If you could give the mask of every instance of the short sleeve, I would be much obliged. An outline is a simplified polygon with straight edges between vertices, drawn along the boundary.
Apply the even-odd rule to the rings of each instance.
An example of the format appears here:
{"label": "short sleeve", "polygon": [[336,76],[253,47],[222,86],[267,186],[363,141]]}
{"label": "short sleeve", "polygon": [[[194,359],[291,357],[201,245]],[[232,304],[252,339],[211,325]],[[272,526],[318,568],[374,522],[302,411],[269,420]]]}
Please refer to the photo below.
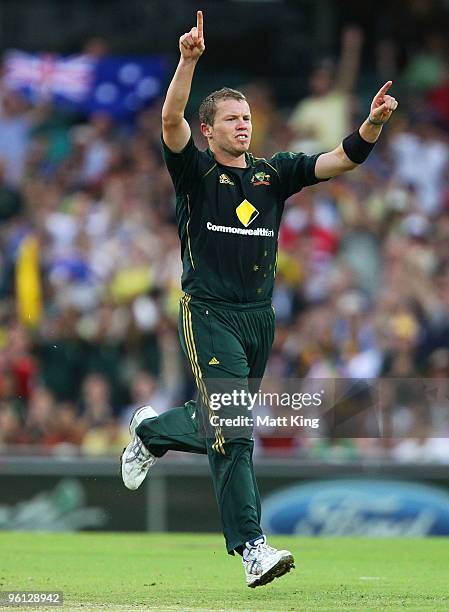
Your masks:
{"label": "short sleeve", "polygon": [[322,181],[315,176],[315,167],[317,159],[321,153],[309,156],[303,153],[282,152],[276,154],[271,158],[270,164],[277,169],[281,185],[282,192],[285,199],[298,192],[304,187],[316,184]]}
{"label": "short sleeve", "polygon": [[173,182],[175,189],[176,195],[184,195],[190,192],[198,177],[199,157],[200,153],[191,136],[188,142],[182,151],[178,153],[172,152],[165,143],[161,136],[163,158]]}

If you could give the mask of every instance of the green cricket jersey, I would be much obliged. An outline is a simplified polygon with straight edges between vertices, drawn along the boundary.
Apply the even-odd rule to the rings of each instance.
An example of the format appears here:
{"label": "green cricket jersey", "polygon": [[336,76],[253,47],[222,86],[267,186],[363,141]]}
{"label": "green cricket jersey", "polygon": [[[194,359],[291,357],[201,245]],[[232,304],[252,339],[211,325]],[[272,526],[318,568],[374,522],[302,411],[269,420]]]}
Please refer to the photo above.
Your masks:
{"label": "green cricket jersey", "polygon": [[185,292],[197,298],[235,304],[260,303],[269,303],[272,296],[275,274],[279,228],[285,200],[306,186],[318,183],[314,170],[318,155],[308,156],[302,153],[278,153],[268,160],[246,154],[247,168],[237,168],[218,164],[210,150],[200,151],[191,138],[182,152],[173,154],[163,142],[163,155],[176,190],[176,211],[183,264],[182,287]]}

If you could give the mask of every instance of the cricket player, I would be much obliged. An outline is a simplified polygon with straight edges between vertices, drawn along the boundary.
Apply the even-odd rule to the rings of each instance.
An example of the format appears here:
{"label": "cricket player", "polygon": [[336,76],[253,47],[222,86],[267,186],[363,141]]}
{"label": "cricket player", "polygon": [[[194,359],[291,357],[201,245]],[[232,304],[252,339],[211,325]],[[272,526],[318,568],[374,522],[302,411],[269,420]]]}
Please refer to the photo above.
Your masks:
{"label": "cricket player", "polygon": [[253,435],[228,436],[220,425],[205,430],[200,427],[201,418],[210,413],[208,381],[214,379],[236,379],[247,390],[263,377],[274,335],[275,317],[271,302],[274,282],[279,229],[285,200],[302,188],[339,175],[355,168],[366,159],[397,105],[396,100],[387,93],[392,83],[388,81],[375,96],[367,120],[332,151],[310,156],[300,153],[278,153],[269,159],[256,158],[249,153],[252,129],[250,108],[243,94],[226,87],[207,96],[199,108],[201,131],[208,144],[207,150],[201,152],[194,144],[189,125],[184,116],[196,65],[205,48],[202,11],[197,11],[197,25],[179,38],[180,60],[167,92],[162,111],[163,155],[176,191],[176,211],[183,267],[179,331],[182,347],[189,361],[199,392],[199,399],[159,415],[148,405],[135,412],[130,424],[131,440],[121,458],[122,477],[126,488],[138,489],[153,464],[169,450],[207,454],[228,553],[242,556],[248,587],[262,586],[288,572],[295,565],[291,552],[269,546],[260,526],[261,505],[252,463]]}

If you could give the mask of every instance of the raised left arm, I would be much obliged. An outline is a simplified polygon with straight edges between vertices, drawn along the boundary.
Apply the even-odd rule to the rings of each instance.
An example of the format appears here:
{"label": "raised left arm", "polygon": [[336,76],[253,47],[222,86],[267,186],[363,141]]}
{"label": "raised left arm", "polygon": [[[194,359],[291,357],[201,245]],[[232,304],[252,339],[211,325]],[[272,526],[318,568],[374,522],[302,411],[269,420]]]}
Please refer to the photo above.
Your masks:
{"label": "raised left arm", "polygon": [[334,150],[320,155],[317,160],[315,168],[315,174],[318,179],[332,178],[355,168],[366,159],[377,141],[382,130],[382,126],[388,121],[398,105],[396,98],[386,94],[393,81],[388,81],[375,96],[371,105],[369,116],[357,131],[349,136]]}

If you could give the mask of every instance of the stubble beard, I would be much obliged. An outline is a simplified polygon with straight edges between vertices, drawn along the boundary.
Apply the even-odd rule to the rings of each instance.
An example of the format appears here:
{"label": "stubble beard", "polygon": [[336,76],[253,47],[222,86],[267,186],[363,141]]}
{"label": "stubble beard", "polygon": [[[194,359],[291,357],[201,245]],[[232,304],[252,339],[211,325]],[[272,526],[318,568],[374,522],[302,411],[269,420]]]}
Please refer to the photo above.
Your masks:
{"label": "stubble beard", "polygon": [[226,145],[222,147],[222,150],[233,157],[237,158],[239,157],[248,151],[250,142],[248,141],[245,143],[241,143],[241,147],[238,148],[234,145],[233,147],[230,143],[229,146]]}

